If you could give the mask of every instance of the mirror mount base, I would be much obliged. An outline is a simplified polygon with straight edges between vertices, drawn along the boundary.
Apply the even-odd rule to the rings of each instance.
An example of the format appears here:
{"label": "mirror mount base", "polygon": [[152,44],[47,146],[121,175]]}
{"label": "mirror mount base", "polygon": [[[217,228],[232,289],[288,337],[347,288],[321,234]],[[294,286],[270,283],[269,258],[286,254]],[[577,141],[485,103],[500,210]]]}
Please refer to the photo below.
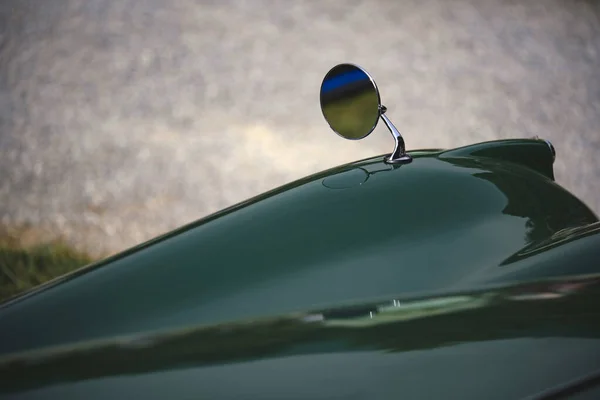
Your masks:
{"label": "mirror mount base", "polygon": [[385,158],[385,162],[392,164],[403,164],[412,162],[412,157],[406,153],[404,140],[399,132],[393,124],[385,114],[387,108],[382,105],[380,109],[380,116],[389,130],[395,140],[395,144],[393,152],[389,156]]}
{"label": "mirror mount base", "polygon": [[389,164],[406,164],[412,162],[412,158],[410,155],[406,154],[404,155],[399,157],[395,157],[389,156],[384,158],[384,161]]}

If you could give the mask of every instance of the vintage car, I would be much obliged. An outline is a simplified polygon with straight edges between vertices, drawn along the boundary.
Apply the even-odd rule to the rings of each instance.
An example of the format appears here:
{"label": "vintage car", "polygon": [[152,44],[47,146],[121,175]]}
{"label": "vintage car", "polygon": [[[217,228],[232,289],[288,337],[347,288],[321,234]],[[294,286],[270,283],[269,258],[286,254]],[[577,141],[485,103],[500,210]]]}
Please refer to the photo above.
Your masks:
{"label": "vintage car", "polygon": [[549,142],[538,138],[490,141],[452,149],[405,150],[404,140],[387,116],[374,80],[358,65],[340,64],[327,73],[320,89],[321,108],[330,127],[343,138],[360,139],[370,134],[381,118],[396,140],[392,153],[346,164],[290,183],[53,281],[0,305],[0,399],[334,399],[441,398],[445,399],[600,398],[600,221],[587,206],[553,180],[554,149]]}

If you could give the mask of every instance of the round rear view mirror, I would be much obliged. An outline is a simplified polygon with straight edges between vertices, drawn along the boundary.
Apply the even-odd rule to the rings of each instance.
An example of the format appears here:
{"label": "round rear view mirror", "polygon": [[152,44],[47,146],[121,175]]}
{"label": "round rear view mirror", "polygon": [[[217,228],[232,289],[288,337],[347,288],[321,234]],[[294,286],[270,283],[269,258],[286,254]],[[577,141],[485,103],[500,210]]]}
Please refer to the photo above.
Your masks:
{"label": "round rear view mirror", "polygon": [[327,122],[333,131],[344,138],[352,140],[356,140],[364,138],[370,134],[376,126],[381,114],[381,108],[379,91],[374,81],[368,73],[358,66],[351,64],[339,64],[331,69],[326,75],[322,83],[320,93],[320,101],[322,112]]}

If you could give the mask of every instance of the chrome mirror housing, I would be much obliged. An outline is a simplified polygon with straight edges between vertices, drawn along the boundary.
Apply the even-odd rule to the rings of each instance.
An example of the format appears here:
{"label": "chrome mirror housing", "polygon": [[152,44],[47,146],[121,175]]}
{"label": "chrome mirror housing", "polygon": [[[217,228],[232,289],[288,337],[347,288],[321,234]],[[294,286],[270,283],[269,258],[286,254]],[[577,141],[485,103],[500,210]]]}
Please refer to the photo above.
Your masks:
{"label": "chrome mirror housing", "polygon": [[351,140],[359,140],[368,136],[375,128],[380,118],[384,121],[395,140],[395,146],[393,152],[386,158],[386,162],[395,164],[411,162],[411,158],[405,151],[404,140],[396,128],[385,114],[387,108],[382,105],[378,88],[374,80],[365,70],[358,66],[348,63],[336,65],[326,74],[321,85],[320,94],[320,102],[323,115],[332,130],[342,137]]}

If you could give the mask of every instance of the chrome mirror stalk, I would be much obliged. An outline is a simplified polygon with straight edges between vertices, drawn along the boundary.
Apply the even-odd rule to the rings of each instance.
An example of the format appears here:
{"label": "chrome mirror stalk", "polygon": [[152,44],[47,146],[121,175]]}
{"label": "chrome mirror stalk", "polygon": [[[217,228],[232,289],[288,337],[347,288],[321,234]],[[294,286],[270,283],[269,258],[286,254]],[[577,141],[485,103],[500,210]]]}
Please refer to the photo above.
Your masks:
{"label": "chrome mirror stalk", "polygon": [[385,114],[387,108],[383,104],[380,108],[380,116],[385,124],[389,130],[394,139],[395,143],[393,152],[387,157],[385,159],[386,162],[392,164],[410,163],[412,161],[412,157],[410,155],[406,154],[405,143],[400,133],[391,121]]}

